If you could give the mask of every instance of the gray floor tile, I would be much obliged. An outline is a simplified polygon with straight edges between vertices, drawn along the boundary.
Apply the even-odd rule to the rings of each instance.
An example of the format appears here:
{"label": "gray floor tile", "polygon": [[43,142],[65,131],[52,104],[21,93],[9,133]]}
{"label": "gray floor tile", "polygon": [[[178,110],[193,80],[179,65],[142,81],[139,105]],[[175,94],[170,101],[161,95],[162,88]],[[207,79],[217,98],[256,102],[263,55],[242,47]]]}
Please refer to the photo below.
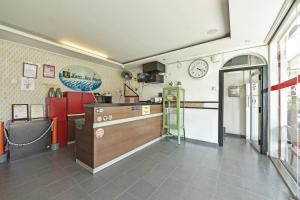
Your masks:
{"label": "gray floor tile", "polygon": [[238,187],[229,186],[229,185],[218,184],[215,192],[214,195],[213,199],[216,200],[243,200],[244,190]]}
{"label": "gray floor tile", "polygon": [[168,165],[157,165],[148,173],[143,177],[143,179],[152,184],[158,186],[163,183],[164,180],[173,172],[175,168],[167,166]]}
{"label": "gray floor tile", "polygon": [[66,199],[79,200],[84,199],[117,200],[190,200],[194,199],[235,200],[250,200],[254,199],[265,200],[287,200],[291,195],[269,159],[257,153],[245,140],[234,138],[225,138],[224,147],[220,148],[200,144],[184,143],[178,147],[175,140],[162,140],[135,154],[93,175],[77,165],[74,160],[74,146],[72,145],[54,152],[50,151],[20,160],[0,165],[0,200],[5,199],[39,200],[43,199]]}
{"label": "gray floor tile", "polygon": [[120,175],[125,173],[126,169],[120,165],[118,165],[117,163],[97,173],[98,174],[99,174],[108,180],[112,181],[113,180],[119,177]]}
{"label": "gray floor tile", "polygon": [[86,170],[84,169],[83,169],[79,171],[72,176],[73,179],[78,183],[84,182],[85,181],[93,177],[93,174],[92,174]]}
{"label": "gray floor tile", "polygon": [[148,160],[146,160],[139,165],[134,168],[128,172],[128,173],[137,177],[140,178],[144,176],[155,167],[156,164],[157,166],[157,162],[154,161],[150,159]]}
{"label": "gray floor tile", "polygon": [[125,192],[126,193],[124,193],[115,200],[139,200],[137,199],[131,195]]}
{"label": "gray floor tile", "polygon": [[220,172],[220,171],[213,169],[205,167],[201,167],[203,166],[199,167],[197,171],[196,170],[196,175],[209,178],[212,179],[218,180],[218,179]]}
{"label": "gray floor tile", "polygon": [[[272,200],[272,199],[258,194],[249,192],[247,191],[245,191],[243,196],[243,200]],[[288,200],[288,198],[285,199]]]}
{"label": "gray floor tile", "polygon": [[184,193],[183,198],[185,200],[202,200],[200,199],[207,200],[211,200],[213,197],[213,191],[207,190],[204,188],[202,188],[188,187]]}
{"label": "gray floor tile", "polygon": [[70,189],[65,191],[54,198],[52,199],[55,200],[91,200],[91,198],[86,191],[77,185],[76,185]]}
{"label": "gray floor tile", "polygon": [[217,157],[209,156],[205,156],[202,161],[201,164],[202,168],[203,167],[209,168],[215,170],[220,170],[221,168],[222,161],[221,158]]}
{"label": "gray floor tile", "polygon": [[250,192],[255,193],[262,196],[267,197],[265,198],[275,199],[274,189],[273,189],[272,185],[267,184],[259,182],[256,182],[252,180],[245,180],[245,189]]}
{"label": "gray floor tile", "polygon": [[41,188],[41,187],[37,179],[34,179],[24,184],[14,187],[7,188],[7,189],[1,192],[1,196],[5,198],[3,199],[22,199],[25,194],[30,193],[36,191]]}
{"label": "gray floor tile", "polygon": [[90,194],[94,200],[113,200],[115,199],[124,192],[123,188],[119,186],[112,182],[109,182],[109,183],[100,188],[94,192]]}
{"label": "gray floor tile", "polygon": [[185,190],[187,186],[185,182],[179,181],[178,180],[171,177],[170,177],[160,186],[158,190],[157,190],[152,194],[150,199],[168,200],[175,199],[173,200],[183,199]]}
{"label": "gray floor tile", "polygon": [[127,192],[135,197],[139,199],[145,199],[149,197],[155,190],[157,187],[154,185],[144,180],[140,180],[130,188],[129,189]]}
{"label": "gray floor tile", "polygon": [[245,187],[245,179],[244,181],[243,177],[234,175],[232,174],[228,174],[221,172],[218,179],[218,183],[222,185],[228,185],[241,188],[244,189]]}
{"label": "gray floor tile", "polygon": [[65,168],[64,169],[64,170],[67,174],[72,176],[81,171],[82,170],[84,169],[80,166],[76,164],[73,165],[69,166]]}
{"label": "gray floor tile", "polygon": [[67,177],[56,182],[52,183],[49,185],[42,188],[43,193],[47,198],[51,198],[56,196],[60,194],[61,193],[65,192],[65,191],[70,189],[71,188],[75,185],[75,181],[71,178]]}
{"label": "gray floor tile", "polygon": [[129,174],[122,174],[114,180],[113,181],[115,184],[123,188],[123,190],[125,190],[134,185],[139,180],[136,176]]}
{"label": "gray floor tile", "polygon": [[88,179],[79,183],[79,184],[86,192],[90,193],[95,191],[99,188],[102,187],[109,182],[109,181],[100,175],[95,175],[88,178]]}
{"label": "gray floor tile", "polygon": [[20,198],[18,199],[21,200],[47,200],[54,197],[53,195],[49,196],[47,196],[47,193],[45,191],[45,186],[43,186],[43,187],[37,190],[38,191],[30,192],[26,194]]}
{"label": "gray floor tile", "polygon": [[187,183],[188,187],[194,188],[205,192],[214,193],[216,189],[218,179],[213,179],[208,176],[203,176],[202,174],[198,174],[194,176],[193,176],[189,183]]}

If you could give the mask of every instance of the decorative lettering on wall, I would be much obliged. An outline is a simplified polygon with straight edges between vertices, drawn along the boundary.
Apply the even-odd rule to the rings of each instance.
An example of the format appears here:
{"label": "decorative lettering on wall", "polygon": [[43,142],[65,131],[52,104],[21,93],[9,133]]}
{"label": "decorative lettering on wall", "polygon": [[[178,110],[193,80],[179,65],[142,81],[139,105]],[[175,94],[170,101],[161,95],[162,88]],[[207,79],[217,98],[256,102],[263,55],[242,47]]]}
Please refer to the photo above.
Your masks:
{"label": "decorative lettering on wall", "polygon": [[62,68],[62,69],[59,73],[59,80],[60,80],[62,84],[71,89],[77,91],[93,91],[99,88],[102,84],[102,80],[99,74],[95,71],[89,68],[80,66],[70,66],[68,67]]}

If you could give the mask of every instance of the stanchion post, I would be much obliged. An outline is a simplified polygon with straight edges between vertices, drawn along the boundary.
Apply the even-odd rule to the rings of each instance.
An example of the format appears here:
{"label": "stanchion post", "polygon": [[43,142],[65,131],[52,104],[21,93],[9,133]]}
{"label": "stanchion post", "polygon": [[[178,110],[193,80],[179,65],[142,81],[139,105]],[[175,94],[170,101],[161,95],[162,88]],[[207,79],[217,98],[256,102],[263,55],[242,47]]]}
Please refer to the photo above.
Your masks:
{"label": "stanchion post", "polygon": [[4,122],[0,122],[0,163],[3,163],[7,161],[7,155],[5,151],[5,147],[4,142],[5,142],[4,137],[4,128],[5,130]]}
{"label": "stanchion post", "polygon": [[57,117],[54,117],[52,120],[53,123],[52,128],[52,135],[51,140],[52,138],[51,145],[51,150],[58,150],[59,148],[59,144],[57,140]]}

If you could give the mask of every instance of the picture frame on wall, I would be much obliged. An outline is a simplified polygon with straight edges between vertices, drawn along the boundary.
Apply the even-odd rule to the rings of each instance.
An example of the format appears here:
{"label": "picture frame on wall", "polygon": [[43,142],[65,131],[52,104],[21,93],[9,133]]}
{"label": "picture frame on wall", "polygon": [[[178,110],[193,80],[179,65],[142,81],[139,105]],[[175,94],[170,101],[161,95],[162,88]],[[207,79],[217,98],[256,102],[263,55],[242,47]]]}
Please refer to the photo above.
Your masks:
{"label": "picture frame on wall", "polygon": [[55,66],[53,65],[44,64],[43,67],[43,77],[48,78],[55,78]]}
{"label": "picture frame on wall", "polygon": [[27,63],[23,63],[23,77],[29,78],[33,78],[35,79],[37,78],[38,66],[38,65]]}
{"label": "picture frame on wall", "polygon": [[42,104],[31,104],[30,107],[30,118],[33,119],[37,119],[46,117],[44,115],[44,105]]}
{"label": "picture frame on wall", "polygon": [[12,121],[21,120],[28,120],[29,118],[28,104],[12,104]]}

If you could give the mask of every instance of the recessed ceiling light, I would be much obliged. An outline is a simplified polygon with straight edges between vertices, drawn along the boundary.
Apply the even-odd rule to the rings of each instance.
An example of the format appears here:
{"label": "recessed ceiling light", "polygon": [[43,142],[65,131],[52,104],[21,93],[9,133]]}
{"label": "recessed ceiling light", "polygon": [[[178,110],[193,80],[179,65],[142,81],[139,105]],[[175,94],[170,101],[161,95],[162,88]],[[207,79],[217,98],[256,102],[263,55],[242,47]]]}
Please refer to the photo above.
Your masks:
{"label": "recessed ceiling light", "polygon": [[207,31],[208,36],[209,35],[216,34],[218,31],[218,29],[211,29]]}
{"label": "recessed ceiling light", "polygon": [[248,43],[252,41],[248,39],[247,39],[243,41],[246,43]]}
{"label": "recessed ceiling light", "polygon": [[98,51],[97,51],[84,47],[81,46],[65,40],[61,41],[62,44],[75,48],[79,50],[85,51],[85,52],[93,54],[104,58],[108,58],[108,56],[107,55],[102,53]]}

